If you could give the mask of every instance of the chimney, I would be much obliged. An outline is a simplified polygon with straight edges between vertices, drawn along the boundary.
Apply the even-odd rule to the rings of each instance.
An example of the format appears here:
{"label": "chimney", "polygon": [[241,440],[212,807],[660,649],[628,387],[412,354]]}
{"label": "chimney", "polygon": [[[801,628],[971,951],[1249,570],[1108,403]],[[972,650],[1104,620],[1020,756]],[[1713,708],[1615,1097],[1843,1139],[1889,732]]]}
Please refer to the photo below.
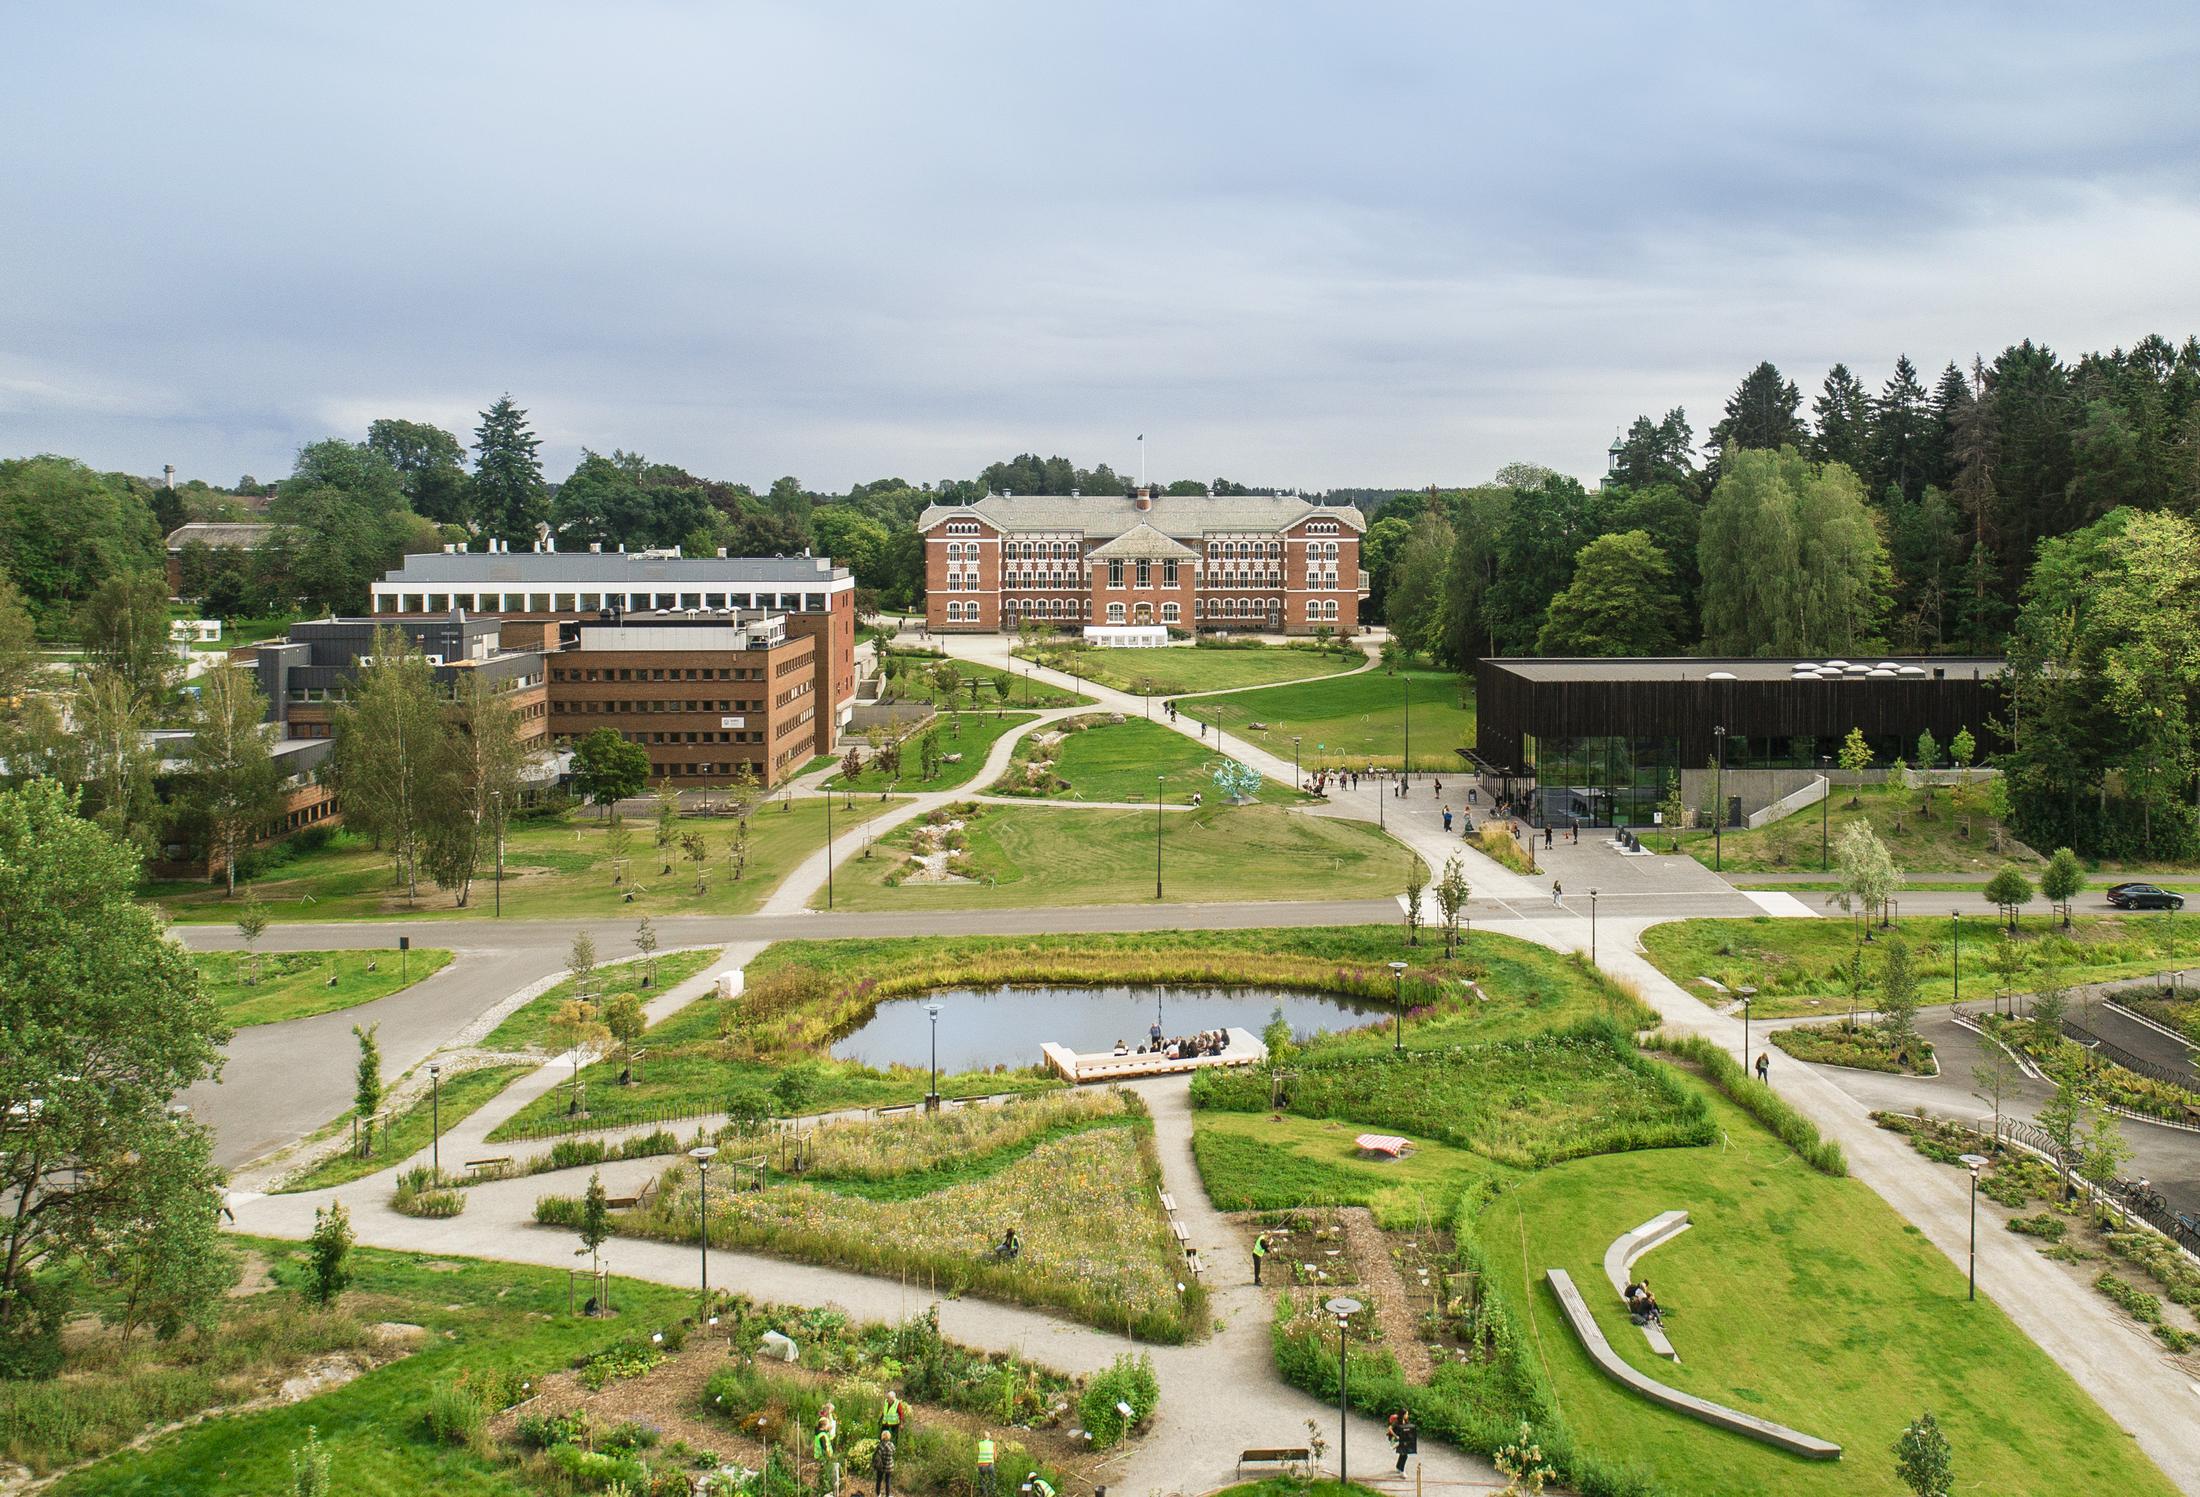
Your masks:
{"label": "chimney", "polygon": [[1135,491],[1135,509],[1140,513],[1149,512],[1151,508],[1153,491],[1151,486],[1142,486]]}

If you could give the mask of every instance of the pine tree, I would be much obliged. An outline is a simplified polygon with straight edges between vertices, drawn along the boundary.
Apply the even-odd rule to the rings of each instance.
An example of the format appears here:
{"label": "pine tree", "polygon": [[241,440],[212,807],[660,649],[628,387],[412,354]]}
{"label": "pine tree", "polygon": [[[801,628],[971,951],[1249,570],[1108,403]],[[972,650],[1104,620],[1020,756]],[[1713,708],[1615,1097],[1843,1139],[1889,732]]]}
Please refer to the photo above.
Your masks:
{"label": "pine tree", "polygon": [[1820,463],[1838,462],[1850,468],[1860,479],[1871,476],[1871,398],[1860,380],[1843,363],[1836,363],[1826,375],[1820,395],[1813,401],[1814,431],[1810,440],[1810,455]]}
{"label": "pine tree", "polygon": [[1905,499],[1916,500],[1928,481],[1933,418],[1926,405],[1926,395],[1907,354],[1897,357],[1893,373],[1874,402],[1872,427],[1873,493],[1898,490]]}
{"label": "pine tree", "polygon": [[1799,388],[1767,360],[1746,375],[1724,407],[1724,417],[1712,430],[1707,444],[1713,454],[1712,474],[1713,481],[1738,450],[1778,450],[1787,446],[1803,449],[1808,437],[1799,415],[1801,400]]}
{"label": "pine tree", "polygon": [[475,433],[474,521],[477,531],[512,544],[531,545],[537,537],[537,527],[548,520],[548,496],[537,451],[540,444],[526,421],[527,412],[515,406],[508,392],[483,414]]}

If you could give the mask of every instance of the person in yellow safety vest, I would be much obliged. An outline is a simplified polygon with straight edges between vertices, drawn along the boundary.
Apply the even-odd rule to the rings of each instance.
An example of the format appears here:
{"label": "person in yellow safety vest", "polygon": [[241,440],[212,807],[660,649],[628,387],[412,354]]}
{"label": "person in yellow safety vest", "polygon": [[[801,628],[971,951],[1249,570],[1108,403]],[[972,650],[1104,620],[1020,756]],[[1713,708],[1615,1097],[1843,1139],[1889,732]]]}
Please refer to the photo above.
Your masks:
{"label": "person in yellow safety vest", "polygon": [[985,1430],[977,1444],[977,1490],[980,1497],[995,1497],[996,1463],[996,1453],[995,1444],[990,1430]]}
{"label": "person in yellow safety vest", "polygon": [[826,1492],[838,1491],[839,1473],[837,1455],[838,1424],[833,1404],[827,1401],[822,1407],[817,1418],[812,1453],[818,1467],[820,1486]]}
{"label": "person in yellow safety vest", "polygon": [[903,1405],[899,1397],[898,1390],[889,1390],[883,1406],[880,1418],[880,1428],[882,1433],[890,1431],[898,1437],[903,1423]]}
{"label": "person in yellow safety vest", "polygon": [[1260,1286],[1263,1262],[1270,1250],[1268,1236],[1264,1233],[1256,1235],[1252,1249],[1254,1280],[1256,1286]]}
{"label": "person in yellow safety vest", "polygon": [[1024,1489],[1036,1497],[1056,1497],[1056,1489],[1035,1471],[1028,1474]]}

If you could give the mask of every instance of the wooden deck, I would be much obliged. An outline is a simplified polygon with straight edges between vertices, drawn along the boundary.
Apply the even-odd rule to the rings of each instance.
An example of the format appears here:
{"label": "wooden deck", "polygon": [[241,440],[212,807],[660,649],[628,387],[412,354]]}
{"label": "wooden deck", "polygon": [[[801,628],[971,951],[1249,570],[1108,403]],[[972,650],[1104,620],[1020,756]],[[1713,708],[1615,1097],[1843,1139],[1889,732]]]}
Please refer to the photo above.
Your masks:
{"label": "wooden deck", "polygon": [[1074,1084],[1110,1082],[1153,1076],[1188,1073],[1202,1069],[1254,1065],[1266,1061],[1266,1046],[1251,1032],[1241,1028],[1227,1030],[1228,1044],[1223,1054],[1172,1060],[1160,1055],[1133,1053],[1119,1056],[1107,1051],[1082,1055],[1052,1041],[1042,1046],[1043,1062],[1060,1077]]}

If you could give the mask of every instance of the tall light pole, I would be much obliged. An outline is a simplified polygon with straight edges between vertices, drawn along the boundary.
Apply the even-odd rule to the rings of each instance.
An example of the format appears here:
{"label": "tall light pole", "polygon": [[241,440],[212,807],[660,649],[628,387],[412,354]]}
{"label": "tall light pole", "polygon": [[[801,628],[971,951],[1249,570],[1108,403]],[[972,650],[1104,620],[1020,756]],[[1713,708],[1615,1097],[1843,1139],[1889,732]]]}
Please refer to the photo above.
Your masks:
{"label": "tall light pole", "polygon": [[432,1122],[433,1134],[431,1143],[432,1171],[437,1184],[441,1184],[440,1159],[440,1064],[431,1062],[427,1068],[431,1078],[432,1100]]}
{"label": "tall light pole", "polygon": [[1973,1153],[1967,1153],[1959,1156],[1959,1161],[1968,1167],[1970,1175],[1970,1223],[1969,1282],[1968,1299],[1976,1301],[1976,1204],[1981,1168],[1990,1161],[1984,1156]]}
{"label": "tall light pole", "polygon": [[501,918],[501,886],[504,857],[504,843],[505,823],[503,790],[494,791],[496,814],[495,874],[495,915]]}
{"label": "tall light pole", "polygon": [[1597,919],[1599,890],[1593,886],[1589,891],[1592,921],[1591,963],[1594,967],[1597,962]]}
{"label": "tall light pole", "polygon": [[1951,912],[1953,994],[1952,1005],[1960,1008],[1960,912]]}
{"label": "tall light pole", "polygon": [[1825,789],[1822,799],[1822,871],[1830,870],[1830,813],[1831,787],[1830,773],[1832,762],[1831,755],[1821,755],[1822,777],[1825,781]]}
{"label": "tall light pole", "polygon": [[937,1086],[938,1071],[937,1054],[937,1028],[942,1009],[937,1000],[927,1003],[926,1010],[930,1023],[930,1063],[931,1081],[926,1103],[928,1111],[938,1111],[940,1102]]}
{"label": "tall light pole", "polygon": [[1715,725],[1712,729],[1716,747],[1715,758],[1714,839],[1715,852],[1714,865],[1715,871],[1723,871],[1723,853],[1722,834],[1726,811],[1723,788],[1724,745],[1728,729],[1723,725]]}
{"label": "tall light pole", "polygon": [[1292,739],[1294,754],[1294,790],[1298,791],[1301,787],[1300,774],[1300,746],[1301,740],[1299,735],[1294,735]]}
{"label": "tall light pole", "polygon": [[1349,1316],[1364,1308],[1360,1302],[1349,1297],[1339,1296],[1325,1302],[1324,1308],[1336,1318],[1339,1335],[1339,1483],[1348,1482],[1348,1410],[1347,1387],[1346,1336]]}
{"label": "tall light pole", "polygon": [[718,1151],[715,1147],[704,1145],[689,1150],[690,1157],[696,1161],[699,1175],[700,1238],[701,1256],[701,1290],[702,1304],[706,1314],[709,1301],[708,1276],[708,1208],[707,1185],[709,1164]]}
{"label": "tall light pole", "polygon": [[832,910],[834,901],[833,884],[833,848],[832,785],[830,776],[820,784],[824,799],[825,816],[827,836],[826,849],[828,861],[827,866],[827,882],[828,910]]}
{"label": "tall light pole", "polygon": [[1156,899],[1160,901],[1163,897],[1162,868],[1162,835],[1163,803],[1162,799],[1165,776],[1157,775],[1156,790]]}
{"label": "tall light pole", "polygon": [[1403,1012],[1402,989],[1402,978],[1408,964],[1402,960],[1393,960],[1388,965],[1394,977],[1394,1054],[1402,1056],[1402,1016]]}
{"label": "tall light pole", "polygon": [[1401,674],[1402,699],[1403,703],[1404,757],[1405,783],[1410,787],[1411,763],[1410,758],[1410,678]]}
{"label": "tall light pole", "polygon": [[1753,986],[1744,985],[1739,990],[1741,998],[1744,1030],[1744,1041],[1742,1049],[1742,1059],[1745,1078],[1749,1074],[1750,1056],[1749,1028],[1752,1004],[1758,990]]}

